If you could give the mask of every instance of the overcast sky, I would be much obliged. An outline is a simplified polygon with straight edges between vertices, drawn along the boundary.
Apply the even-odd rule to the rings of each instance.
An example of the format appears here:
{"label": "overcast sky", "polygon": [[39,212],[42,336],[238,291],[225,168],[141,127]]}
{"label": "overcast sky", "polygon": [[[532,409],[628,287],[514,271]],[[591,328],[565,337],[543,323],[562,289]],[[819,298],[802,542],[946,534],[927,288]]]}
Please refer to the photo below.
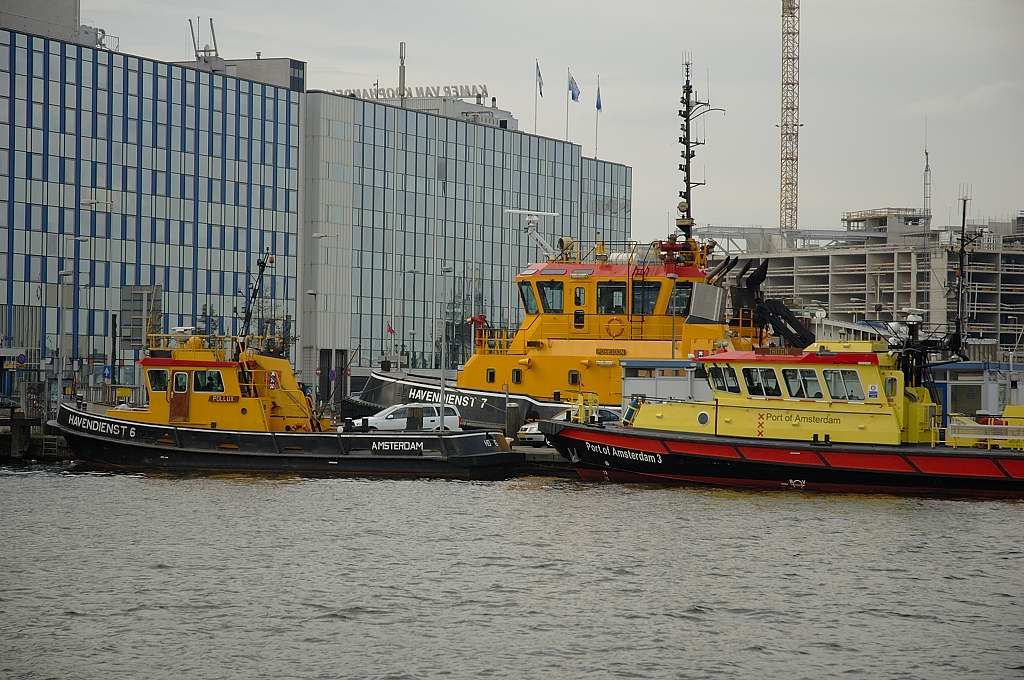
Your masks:
{"label": "overcast sky", "polygon": [[[588,156],[594,153],[594,98],[597,73],[601,76],[602,103],[599,156],[633,166],[633,234],[644,240],[664,235],[680,184],[677,115],[682,51],[692,53],[701,96],[709,70],[712,102],[728,112],[706,116],[708,142],[695,161],[699,176],[705,167],[709,185],[694,196],[694,214],[699,223],[777,225],[781,24],[779,0],[695,0],[604,2],[518,0],[514,3],[449,0],[442,2],[229,0],[221,2],[134,0],[83,0],[82,20],[120,37],[121,51],[169,60],[190,59],[187,16],[214,17],[221,54],[227,58],[285,56],[308,61],[307,87],[323,89],[396,85],[398,41],[408,42],[408,84],[487,83],[500,106],[514,111],[523,130],[533,131],[534,58],[539,58],[545,82],[537,132],[556,138],[565,136],[565,69],[570,66],[583,91],[582,102],[570,107],[570,136]],[[925,119],[933,174],[933,211],[938,222],[946,223],[963,182],[972,185],[972,216],[1006,218],[1024,207],[1024,0],[803,0],[801,10],[801,106],[799,223],[803,227],[836,227],[843,211],[877,207],[921,205]]]}

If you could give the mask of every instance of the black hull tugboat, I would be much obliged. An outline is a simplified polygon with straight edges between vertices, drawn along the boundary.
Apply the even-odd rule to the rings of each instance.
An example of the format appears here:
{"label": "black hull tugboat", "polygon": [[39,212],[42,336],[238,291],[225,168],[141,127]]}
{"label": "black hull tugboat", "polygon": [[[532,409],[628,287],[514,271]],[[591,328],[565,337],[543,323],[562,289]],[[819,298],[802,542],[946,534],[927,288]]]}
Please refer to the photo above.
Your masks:
{"label": "black hull tugboat", "polygon": [[304,474],[314,476],[422,477],[464,479],[503,479],[513,475],[523,466],[523,455],[511,451],[502,435],[486,432],[356,432],[251,431],[158,425],[85,412],[61,403],[56,425],[67,441],[75,460],[75,469],[117,471],[244,472]]}
{"label": "black hull tugboat", "polygon": [[240,336],[195,335],[190,328],[167,335],[150,335],[147,356],[140,360],[147,398],[143,407],[118,406],[101,414],[89,413],[61,402],[54,426],[66,439],[79,468],[115,470],[241,471],[352,476],[387,476],[486,479],[510,477],[521,469],[525,456],[513,452],[504,436],[489,432],[408,431],[381,433],[360,431],[350,422],[334,431],[329,420],[317,413],[308,395],[300,388],[281,340],[248,335],[255,300],[269,256],[259,259],[259,273],[247,303]]}
{"label": "black hull tugboat", "polygon": [[[560,401],[543,401],[524,394],[512,394],[468,388],[451,381],[445,381],[445,402],[458,408],[464,425],[474,428],[503,428],[506,424],[507,407],[515,405],[521,418],[538,419],[551,417],[565,410],[570,405]],[[359,398],[351,398],[354,406],[364,408],[367,414],[375,413],[389,405],[420,402],[439,403],[442,398],[438,379],[404,372],[374,372]]]}

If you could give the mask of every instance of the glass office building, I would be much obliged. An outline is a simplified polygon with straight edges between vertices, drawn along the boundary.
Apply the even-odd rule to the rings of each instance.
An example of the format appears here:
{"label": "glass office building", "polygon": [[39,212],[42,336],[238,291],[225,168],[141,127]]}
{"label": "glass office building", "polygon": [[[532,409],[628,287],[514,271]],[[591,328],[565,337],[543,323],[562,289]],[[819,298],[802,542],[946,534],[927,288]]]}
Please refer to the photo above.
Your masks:
{"label": "glass office building", "polygon": [[[301,92],[53,39],[0,29],[0,332],[5,346],[26,348],[28,367],[44,362],[57,346],[58,276],[64,280],[64,355],[82,359],[90,375],[99,376],[110,362],[114,316],[124,307],[123,292],[139,285],[160,292],[163,329],[190,325],[230,332],[238,327],[234,309],[239,309],[258,255],[269,250],[276,258],[264,282],[268,296],[261,315],[295,316],[298,235],[300,219],[299,178]],[[118,357],[129,367],[138,352],[125,351]]]}
{"label": "glass office building", "polygon": [[540,217],[539,232],[552,245],[562,236],[593,244],[598,232],[605,241],[624,243],[630,235],[631,169],[624,165],[582,157],[579,144],[329,93],[307,93],[305,142],[306,194],[305,276],[303,370],[321,369],[321,377],[343,365],[366,368],[386,359],[421,368],[440,366],[441,323],[449,325],[451,366],[464,359],[470,343],[464,319],[483,313],[493,326],[516,325],[521,315],[511,279],[528,263],[545,258],[524,230],[525,215],[506,213],[508,209],[558,214]]}

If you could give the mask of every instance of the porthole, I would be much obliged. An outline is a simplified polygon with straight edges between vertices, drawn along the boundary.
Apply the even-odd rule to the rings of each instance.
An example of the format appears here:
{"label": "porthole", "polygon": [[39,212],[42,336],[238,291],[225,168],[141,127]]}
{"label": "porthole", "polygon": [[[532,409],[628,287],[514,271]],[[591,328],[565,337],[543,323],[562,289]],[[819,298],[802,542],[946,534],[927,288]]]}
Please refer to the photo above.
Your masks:
{"label": "porthole", "polygon": [[697,416],[697,420],[698,424],[702,425],[707,425],[710,419],[709,413],[705,411],[700,411]]}

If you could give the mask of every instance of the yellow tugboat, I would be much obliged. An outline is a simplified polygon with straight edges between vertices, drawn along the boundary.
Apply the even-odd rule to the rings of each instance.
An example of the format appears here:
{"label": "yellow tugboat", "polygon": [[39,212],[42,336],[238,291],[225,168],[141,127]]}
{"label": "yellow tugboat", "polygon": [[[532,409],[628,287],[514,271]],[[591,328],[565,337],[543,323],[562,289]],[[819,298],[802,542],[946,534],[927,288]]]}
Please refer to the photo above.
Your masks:
{"label": "yellow tugboat", "polygon": [[[693,240],[692,190],[701,183],[690,181],[690,164],[696,145],[689,133],[691,121],[708,110],[707,104],[697,101],[687,76],[683,100],[683,179],[676,234],[649,244],[631,244],[622,252],[610,252],[600,240],[585,248],[564,238],[555,249],[536,234],[536,217],[528,214],[526,232],[548,257],[548,261],[529,266],[514,279],[524,317],[518,329],[489,328],[481,317],[476,320],[474,353],[458,373],[453,385],[446,385],[445,400],[459,408],[465,422],[476,427],[505,427],[507,405],[516,405],[520,419],[539,419],[566,409],[565,401],[582,391],[592,393],[602,406],[622,406],[621,360],[626,358],[669,359],[709,353],[723,344],[749,350],[755,337],[752,306],[734,298],[734,307],[742,310],[727,323],[722,322],[726,291],[722,284],[736,260],[729,260],[710,272],[707,263],[715,244]],[[375,371],[358,397],[357,405],[374,410],[401,403],[441,400],[438,378],[394,371]],[[749,279],[759,286],[765,271],[751,272]]]}
{"label": "yellow tugboat", "polygon": [[333,475],[426,476],[462,478],[498,478],[510,476],[523,462],[522,455],[512,453],[504,437],[486,432],[366,432],[351,426],[332,432],[329,421],[315,411],[310,399],[300,387],[280,341],[248,335],[254,299],[259,293],[263,272],[271,257],[260,258],[257,282],[247,303],[240,337],[200,336],[187,331],[150,337],[149,355],[141,360],[148,399],[146,405],[135,408],[120,406],[99,414],[61,402],[54,427],[64,435],[79,467],[121,470],[173,470],[290,472]]}
{"label": "yellow tugboat", "polygon": [[[711,278],[723,272],[707,272],[707,257],[713,245],[674,236],[625,253],[607,253],[599,242],[587,256],[578,256],[575,244],[564,243],[561,252],[547,262],[531,265],[514,279],[525,318],[517,330],[487,328],[482,322],[475,330],[474,353],[446,390],[446,402],[458,406],[465,422],[478,427],[504,426],[506,403],[517,404],[523,417],[540,418],[566,408],[564,401],[581,391],[594,393],[602,405],[621,406],[621,358],[669,358],[710,353],[724,342],[749,349],[754,333],[749,319],[735,319],[731,328],[720,320],[726,291]],[[437,378],[382,371],[373,373],[359,399],[378,409],[398,403],[439,401],[440,392]]]}

